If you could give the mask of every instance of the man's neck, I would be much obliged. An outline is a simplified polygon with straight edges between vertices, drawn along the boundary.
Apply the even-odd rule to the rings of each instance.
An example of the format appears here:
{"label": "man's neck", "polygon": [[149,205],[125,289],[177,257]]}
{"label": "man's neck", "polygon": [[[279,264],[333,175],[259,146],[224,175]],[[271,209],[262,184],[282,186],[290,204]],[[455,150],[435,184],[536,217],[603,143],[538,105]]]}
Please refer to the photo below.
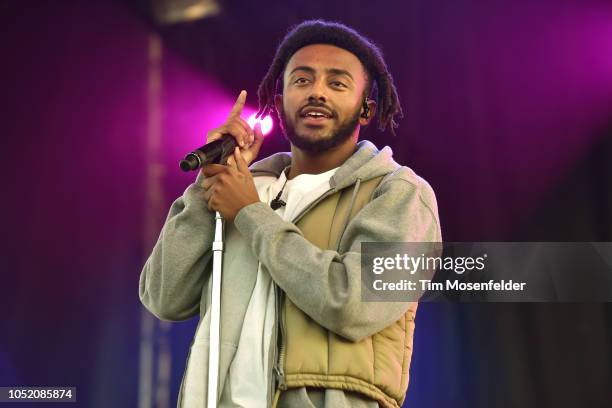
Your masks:
{"label": "man's neck", "polygon": [[289,180],[301,174],[320,174],[340,166],[356,151],[357,145],[357,138],[350,138],[343,144],[327,151],[319,153],[311,153],[300,149],[292,144],[291,147],[292,157],[291,166],[288,177]]}

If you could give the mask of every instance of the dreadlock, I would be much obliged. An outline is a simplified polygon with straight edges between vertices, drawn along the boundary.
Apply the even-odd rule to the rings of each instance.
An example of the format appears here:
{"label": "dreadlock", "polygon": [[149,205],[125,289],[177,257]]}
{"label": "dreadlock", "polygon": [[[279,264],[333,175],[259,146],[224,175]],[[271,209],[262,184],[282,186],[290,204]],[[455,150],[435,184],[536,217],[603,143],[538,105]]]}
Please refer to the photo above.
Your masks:
{"label": "dreadlock", "polygon": [[372,94],[376,95],[378,118],[378,127],[383,132],[388,125],[393,136],[398,125],[395,119],[403,116],[396,89],[381,52],[379,48],[369,40],[344,24],[319,20],[309,20],[301,23],[290,30],[278,46],[273,60],[258,89],[259,110],[257,116],[264,116],[274,108],[274,95],[278,93],[279,83],[289,60],[294,53],[305,46],[313,44],[330,44],[346,50],[354,54],[364,66],[368,74],[368,83],[365,96]]}

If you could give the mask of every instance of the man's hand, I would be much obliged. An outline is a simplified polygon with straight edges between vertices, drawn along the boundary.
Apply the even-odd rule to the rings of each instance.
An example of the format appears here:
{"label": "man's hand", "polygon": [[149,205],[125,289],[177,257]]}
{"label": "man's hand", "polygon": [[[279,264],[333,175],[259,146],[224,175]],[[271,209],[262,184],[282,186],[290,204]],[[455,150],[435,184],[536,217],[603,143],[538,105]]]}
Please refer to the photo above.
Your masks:
{"label": "man's hand", "polygon": [[[224,134],[229,134],[234,137],[241,150],[242,155],[248,166],[257,156],[263,141],[263,135],[258,121],[253,130],[244,119],[240,117],[246,101],[247,92],[243,90],[240,93],[234,105],[231,110],[225,123],[219,127],[211,130],[207,134],[207,144],[220,138]],[[228,163],[235,161],[231,155],[228,159]]]}
{"label": "man's hand", "polygon": [[209,210],[214,211],[219,211],[226,220],[233,221],[239,211],[246,206],[260,201],[253,179],[247,164],[242,155],[240,149],[236,147],[232,162],[228,161],[228,165],[209,164],[203,167],[201,171],[206,177],[202,184],[205,190],[204,196],[208,203]]}

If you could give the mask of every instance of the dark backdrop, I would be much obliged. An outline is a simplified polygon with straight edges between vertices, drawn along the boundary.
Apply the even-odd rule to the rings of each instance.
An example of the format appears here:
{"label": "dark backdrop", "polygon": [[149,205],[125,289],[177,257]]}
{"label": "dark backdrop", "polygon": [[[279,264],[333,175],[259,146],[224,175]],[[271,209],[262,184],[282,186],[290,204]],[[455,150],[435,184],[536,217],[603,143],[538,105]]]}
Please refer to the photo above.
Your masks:
{"label": "dark backdrop", "polygon": [[[364,135],[379,145],[392,145],[397,160],[409,166],[431,183],[437,195],[444,241],[612,241],[612,4],[604,1],[383,1],[295,1],[223,2],[221,15],[205,20],[166,28],[153,25],[147,1],[68,2],[3,2],[0,7],[3,24],[1,76],[3,221],[1,298],[5,310],[0,321],[0,385],[77,385],[80,407],[137,406],[141,306],[137,295],[138,275],[148,252],[144,149],[150,106],[148,47],[153,37],[162,40],[162,119],[163,209],[153,216],[156,223],[162,222],[169,204],[193,178],[179,173],[176,164],[181,154],[203,140],[203,133],[220,119],[217,104],[227,106],[244,87],[253,108],[256,88],[272,57],[277,42],[290,24],[316,17],[339,20],[356,28],[381,46],[396,82],[405,114],[396,138],[368,128]],[[612,407],[611,307],[604,304],[579,304],[424,304],[419,308],[410,386],[405,407]],[[174,401],[195,323],[191,321],[172,325],[172,397]],[[263,155],[288,147],[276,131],[265,143]]]}

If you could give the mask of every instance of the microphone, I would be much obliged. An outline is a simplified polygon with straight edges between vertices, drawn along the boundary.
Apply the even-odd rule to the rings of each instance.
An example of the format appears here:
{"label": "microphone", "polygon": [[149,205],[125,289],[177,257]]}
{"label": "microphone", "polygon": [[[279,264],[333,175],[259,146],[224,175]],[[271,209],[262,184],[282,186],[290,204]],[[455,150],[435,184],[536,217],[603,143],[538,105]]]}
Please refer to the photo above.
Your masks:
{"label": "microphone", "polygon": [[183,160],[179,162],[180,167],[184,172],[196,170],[201,167],[207,164],[224,164],[229,156],[233,154],[234,150],[237,145],[235,138],[228,134],[223,134],[220,138],[201,147],[187,154]]}

